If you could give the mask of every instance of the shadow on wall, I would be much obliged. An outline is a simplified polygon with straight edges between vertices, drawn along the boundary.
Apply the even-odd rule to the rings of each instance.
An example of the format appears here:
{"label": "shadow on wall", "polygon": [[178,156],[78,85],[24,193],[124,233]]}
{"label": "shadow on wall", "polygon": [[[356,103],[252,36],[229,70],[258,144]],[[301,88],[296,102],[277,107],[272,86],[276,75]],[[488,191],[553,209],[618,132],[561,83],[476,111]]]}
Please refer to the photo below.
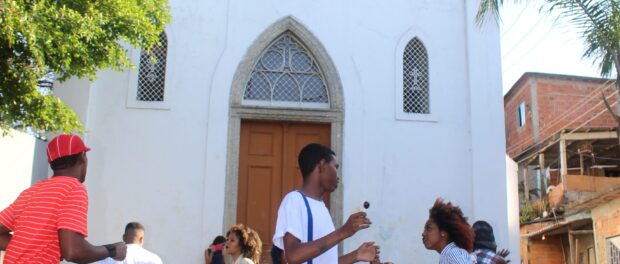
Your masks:
{"label": "shadow on wall", "polygon": [[47,146],[47,142],[40,139],[36,139],[34,146],[34,152],[32,166],[32,176],[31,185],[32,185],[40,181],[48,178],[49,170],[49,165],[47,161],[47,152],[46,154]]}

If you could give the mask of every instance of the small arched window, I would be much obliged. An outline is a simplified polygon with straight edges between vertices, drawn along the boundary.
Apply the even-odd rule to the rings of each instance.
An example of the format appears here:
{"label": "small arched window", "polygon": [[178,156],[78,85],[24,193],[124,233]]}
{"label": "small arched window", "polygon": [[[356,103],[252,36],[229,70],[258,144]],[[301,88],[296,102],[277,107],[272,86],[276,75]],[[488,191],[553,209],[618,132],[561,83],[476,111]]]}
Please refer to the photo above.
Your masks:
{"label": "small arched window", "polygon": [[243,103],[247,105],[282,106],[308,108],[317,108],[329,107],[329,97],[323,75],[316,61],[312,55],[292,33],[288,32],[279,36],[265,49],[255,64],[244,91]]}
{"label": "small arched window", "polygon": [[151,52],[150,54],[144,51],[141,52],[140,57],[137,92],[136,97],[137,101],[152,102],[163,102],[164,100],[166,67],[167,51],[167,37],[164,31],[159,36],[160,40],[160,44],[151,48]]}
{"label": "small arched window", "polygon": [[428,53],[423,43],[417,38],[413,38],[406,46],[403,55],[403,107],[402,111],[405,113],[422,114],[430,114],[429,72]]}

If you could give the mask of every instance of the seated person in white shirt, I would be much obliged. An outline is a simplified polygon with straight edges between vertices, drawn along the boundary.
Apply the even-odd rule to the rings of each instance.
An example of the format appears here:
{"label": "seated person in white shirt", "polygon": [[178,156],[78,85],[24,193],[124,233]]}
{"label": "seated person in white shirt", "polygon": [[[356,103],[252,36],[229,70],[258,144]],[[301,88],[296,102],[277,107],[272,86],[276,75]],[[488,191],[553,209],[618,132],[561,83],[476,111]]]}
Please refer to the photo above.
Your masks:
{"label": "seated person in white shirt", "polygon": [[[338,186],[339,179],[337,172],[339,166],[335,154],[331,149],[319,144],[309,144],[302,149],[297,158],[303,179],[303,184],[300,189],[289,193],[285,196],[279,208],[276,229],[273,239],[274,245],[284,250],[286,261],[290,264],[308,263],[317,264],[353,263],[361,261],[369,262],[378,259],[379,249],[373,242],[363,243],[359,248],[343,256],[338,257],[338,243],[352,236],[358,231],[369,227],[371,223],[364,212],[353,213],[340,229],[335,229],[329,212],[322,199],[324,194],[333,192]],[[312,225],[308,224],[312,221]]]}
{"label": "seated person in white shirt", "polygon": [[143,248],[145,232],[144,226],[137,222],[131,222],[126,225],[125,229],[125,233],[123,235],[123,240],[127,245],[127,255],[124,261],[117,261],[110,258],[105,259],[99,262],[99,264],[162,264],[161,258],[155,254]]}

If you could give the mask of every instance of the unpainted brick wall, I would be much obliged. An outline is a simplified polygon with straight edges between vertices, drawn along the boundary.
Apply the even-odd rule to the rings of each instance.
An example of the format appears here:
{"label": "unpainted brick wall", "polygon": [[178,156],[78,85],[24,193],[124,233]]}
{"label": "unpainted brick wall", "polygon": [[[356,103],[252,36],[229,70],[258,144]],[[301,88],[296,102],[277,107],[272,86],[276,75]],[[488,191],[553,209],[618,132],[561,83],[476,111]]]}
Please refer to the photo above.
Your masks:
{"label": "unpainted brick wall", "polygon": [[[513,158],[521,153],[532,145],[543,141],[550,136],[565,128],[574,128],[578,127],[589,128],[616,127],[617,125],[612,115],[608,113],[602,101],[601,92],[605,91],[608,95],[615,90],[615,86],[599,81],[571,79],[565,79],[541,76],[530,76],[504,98],[505,106],[505,116],[506,144],[509,156]],[[526,106],[526,124],[521,128],[518,124],[518,107],[523,101]],[[538,127],[538,142],[534,141],[535,135],[534,122]],[[609,100],[610,105],[617,101],[617,96],[612,96]],[[533,119],[535,110],[538,117],[537,121]],[[536,91],[536,96],[532,96],[531,90]],[[537,99],[535,105],[532,101],[533,97]]]}

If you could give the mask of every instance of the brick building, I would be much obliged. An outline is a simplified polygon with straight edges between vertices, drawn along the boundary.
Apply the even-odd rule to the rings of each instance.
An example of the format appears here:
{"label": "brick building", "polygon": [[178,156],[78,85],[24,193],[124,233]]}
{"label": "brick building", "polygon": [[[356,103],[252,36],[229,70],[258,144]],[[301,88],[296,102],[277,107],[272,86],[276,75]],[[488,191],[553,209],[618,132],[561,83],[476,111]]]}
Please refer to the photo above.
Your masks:
{"label": "brick building", "polygon": [[[514,159],[527,149],[543,141],[564,128],[574,128],[582,124],[584,128],[602,128],[615,127],[616,123],[612,115],[606,112],[591,120],[593,116],[605,109],[601,99],[601,92],[605,92],[609,97],[614,88],[607,79],[540,73],[525,73],[513,86],[504,97],[506,143],[508,155]],[[610,104],[615,103],[617,97],[613,96],[609,99]]]}
{"label": "brick building", "polygon": [[[507,154],[518,163],[519,186],[521,213],[521,254],[523,263],[529,264],[550,263],[612,263],[606,257],[617,249],[607,250],[615,244],[614,237],[620,235],[620,227],[613,230],[603,230],[605,223],[620,222],[620,201],[612,202],[618,194],[613,192],[609,194],[610,187],[620,185],[620,161],[616,120],[608,111],[602,98],[606,97],[609,105],[615,112],[619,109],[617,92],[612,80],[542,73],[525,73],[504,97]],[[606,193],[605,198],[594,198]],[[593,203],[592,199],[605,202]]]}

